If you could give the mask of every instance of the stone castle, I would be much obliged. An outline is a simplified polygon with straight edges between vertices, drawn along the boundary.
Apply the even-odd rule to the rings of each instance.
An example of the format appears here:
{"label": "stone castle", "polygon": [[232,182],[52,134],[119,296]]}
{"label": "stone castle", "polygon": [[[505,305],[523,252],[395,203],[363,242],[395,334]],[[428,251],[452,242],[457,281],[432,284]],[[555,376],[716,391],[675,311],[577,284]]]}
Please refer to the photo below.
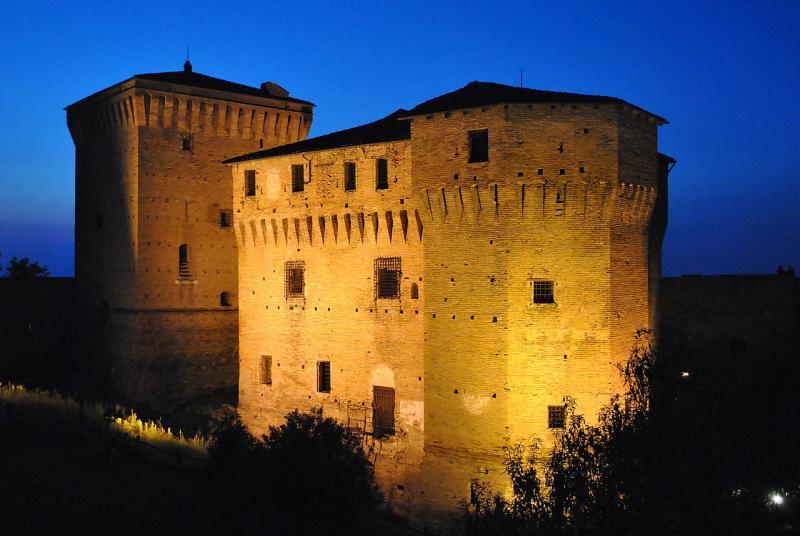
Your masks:
{"label": "stone castle", "polygon": [[616,365],[628,356],[637,330],[655,328],[662,239],[666,224],[666,184],[671,159],[657,152],[657,127],[666,120],[617,98],[545,91],[478,82],[359,127],[306,140],[314,107],[271,82],[254,89],[192,72],[188,61],[184,71],[136,76],[67,107],[68,121],[76,146],[76,283],[87,309],[97,310],[110,381],[131,398],[157,400],[168,409],[238,386],[238,408],[251,430],[259,434],[294,408],[320,407],[372,442],[377,479],[391,507],[421,526],[438,527],[469,493],[471,478],[504,483],[499,447],[538,436],[546,440],[564,423],[564,398],[571,397],[589,420],[621,387]]}

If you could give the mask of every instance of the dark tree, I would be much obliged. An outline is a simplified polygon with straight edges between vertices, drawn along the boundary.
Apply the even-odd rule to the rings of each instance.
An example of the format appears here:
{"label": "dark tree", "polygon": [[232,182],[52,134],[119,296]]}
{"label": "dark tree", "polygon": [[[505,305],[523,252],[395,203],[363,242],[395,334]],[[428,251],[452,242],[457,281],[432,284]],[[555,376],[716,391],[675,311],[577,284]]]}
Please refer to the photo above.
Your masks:
{"label": "dark tree", "polygon": [[31,262],[29,258],[25,257],[19,259],[13,256],[6,268],[6,277],[16,279],[24,280],[42,277],[49,277],[49,270],[44,266],[39,265],[36,261]]}

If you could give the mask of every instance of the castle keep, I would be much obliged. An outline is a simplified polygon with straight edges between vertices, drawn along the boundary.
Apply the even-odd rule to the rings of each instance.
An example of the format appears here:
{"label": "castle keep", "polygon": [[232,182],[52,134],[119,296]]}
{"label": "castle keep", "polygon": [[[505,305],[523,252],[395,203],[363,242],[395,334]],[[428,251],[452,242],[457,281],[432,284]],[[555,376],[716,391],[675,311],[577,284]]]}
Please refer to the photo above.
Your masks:
{"label": "castle keep", "polygon": [[367,125],[229,159],[233,183],[234,228],[239,252],[240,361],[239,406],[246,423],[257,433],[280,421],[288,411],[316,406],[376,440],[376,475],[391,505],[423,525],[435,526],[468,495],[472,477],[504,484],[499,447],[507,443],[527,442],[534,434],[547,441],[564,420],[564,397],[571,397],[589,421],[621,386],[616,365],[628,357],[637,330],[654,326],[661,243],[666,219],[663,191],[670,159],[657,153],[657,127],[667,121],[616,98],[550,92],[473,81],[465,87]]}
{"label": "castle keep", "polygon": [[621,385],[616,366],[628,356],[637,331],[657,326],[656,304],[666,212],[667,173],[671,159],[657,152],[657,127],[667,121],[618,98],[544,91],[478,82],[362,126],[306,140],[314,107],[271,82],[257,89],[194,73],[187,61],[184,71],[138,75],[67,107],[68,124],[76,146],[76,286],[85,310],[96,313],[99,347],[111,382],[130,400],[147,402],[168,414],[204,400],[236,399],[245,422],[257,435],[295,409],[320,408],[366,438],[378,481],[391,506],[421,526],[438,527],[468,494],[473,477],[505,487],[500,447],[540,437],[547,443],[564,422],[567,396],[590,421]]}
{"label": "castle keep", "polygon": [[310,128],[313,104],[289,97],[287,91],[272,82],[255,89],[193,72],[188,60],[183,71],[136,75],[67,107],[67,122],[76,147],[76,291],[84,310],[97,313],[96,349],[106,371],[100,381],[110,382],[128,401],[166,413],[178,412],[188,405],[225,400],[235,403],[238,368],[237,345],[237,253],[232,228],[231,178],[222,160],[242,153],[305,139]]}

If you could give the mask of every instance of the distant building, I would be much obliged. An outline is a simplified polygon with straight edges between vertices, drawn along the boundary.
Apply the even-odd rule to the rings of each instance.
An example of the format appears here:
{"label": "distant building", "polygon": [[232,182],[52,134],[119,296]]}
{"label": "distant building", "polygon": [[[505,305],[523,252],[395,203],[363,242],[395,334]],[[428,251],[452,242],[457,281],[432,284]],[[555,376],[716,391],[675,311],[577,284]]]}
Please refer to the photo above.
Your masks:
{"label": "distant building", "polygon": [[786,357],[797,351],[800,334],[800,284],[792,271],[773,275],[715,275],[711,276],[691,275],[663,278],[660,303],[661,343],[669,350],[675,350],[689,370],[699,361],[710,359],[733,359],[747,355],[758,355],[763,360]]}
{"label": "distant building", "polygon": [[628,357],[636,331],[655,327],[662,240],[666,221],[666,180],[671,159],[657,152],[657,127],[666,120],[616,98],[549,92],[476,82],[370,124],[229,159],[233,183],[233,222],[238,244],[240,377],[239,406],[246,423],[257,433],[280,421],[288,411],[318,406],[376,442],[376,474],[390,504],[422,526],[438,527],[469,493],[472,478],[507,486],[500,454],[501,445],[543,437],[564,424],[564,397],[571,396],[590,421],[621,385],[616,365]]}
{"label": "distant building", "polygon": [[312,103],[291,97],[278,85],[268,81],[257,88],[229,82],[194,72],[188,60],[183,71],[136,75],[66,107],[67,121],[76,149],[76,287],[80,306],[99,320],[86,326],[98,326],[95,351],[106,370],[100,381],[108,381],[131,402],[172,413],[205,400],[235,402],[238,371],[237,344],[237,257],[232,227],[231,177],[222,160],[247,152],[301,140],[307,136],[312,119]]}

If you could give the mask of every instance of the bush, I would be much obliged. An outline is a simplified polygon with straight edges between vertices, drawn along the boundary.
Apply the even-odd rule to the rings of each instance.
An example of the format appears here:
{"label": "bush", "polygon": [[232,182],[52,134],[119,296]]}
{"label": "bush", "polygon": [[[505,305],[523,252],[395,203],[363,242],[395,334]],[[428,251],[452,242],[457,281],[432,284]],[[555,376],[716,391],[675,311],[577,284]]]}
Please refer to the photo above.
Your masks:
{"label": "bush", "polygon": [[254,440],[236,412],[226,412],[215,426],[209,450],[218,469],[217,474],[231,501],[230,508],[237,508],[236,517],[242,527],[265,526],[265,531],[272,534],[357,533],[366,514],[380,499],[372,473],[372,467],[363,450],[361,440],[330,417],[324,417],[321,409],[313,409],[307,413],[293,411],[286,416],[286,422],[278,427],[271,427],[261,440]]}

